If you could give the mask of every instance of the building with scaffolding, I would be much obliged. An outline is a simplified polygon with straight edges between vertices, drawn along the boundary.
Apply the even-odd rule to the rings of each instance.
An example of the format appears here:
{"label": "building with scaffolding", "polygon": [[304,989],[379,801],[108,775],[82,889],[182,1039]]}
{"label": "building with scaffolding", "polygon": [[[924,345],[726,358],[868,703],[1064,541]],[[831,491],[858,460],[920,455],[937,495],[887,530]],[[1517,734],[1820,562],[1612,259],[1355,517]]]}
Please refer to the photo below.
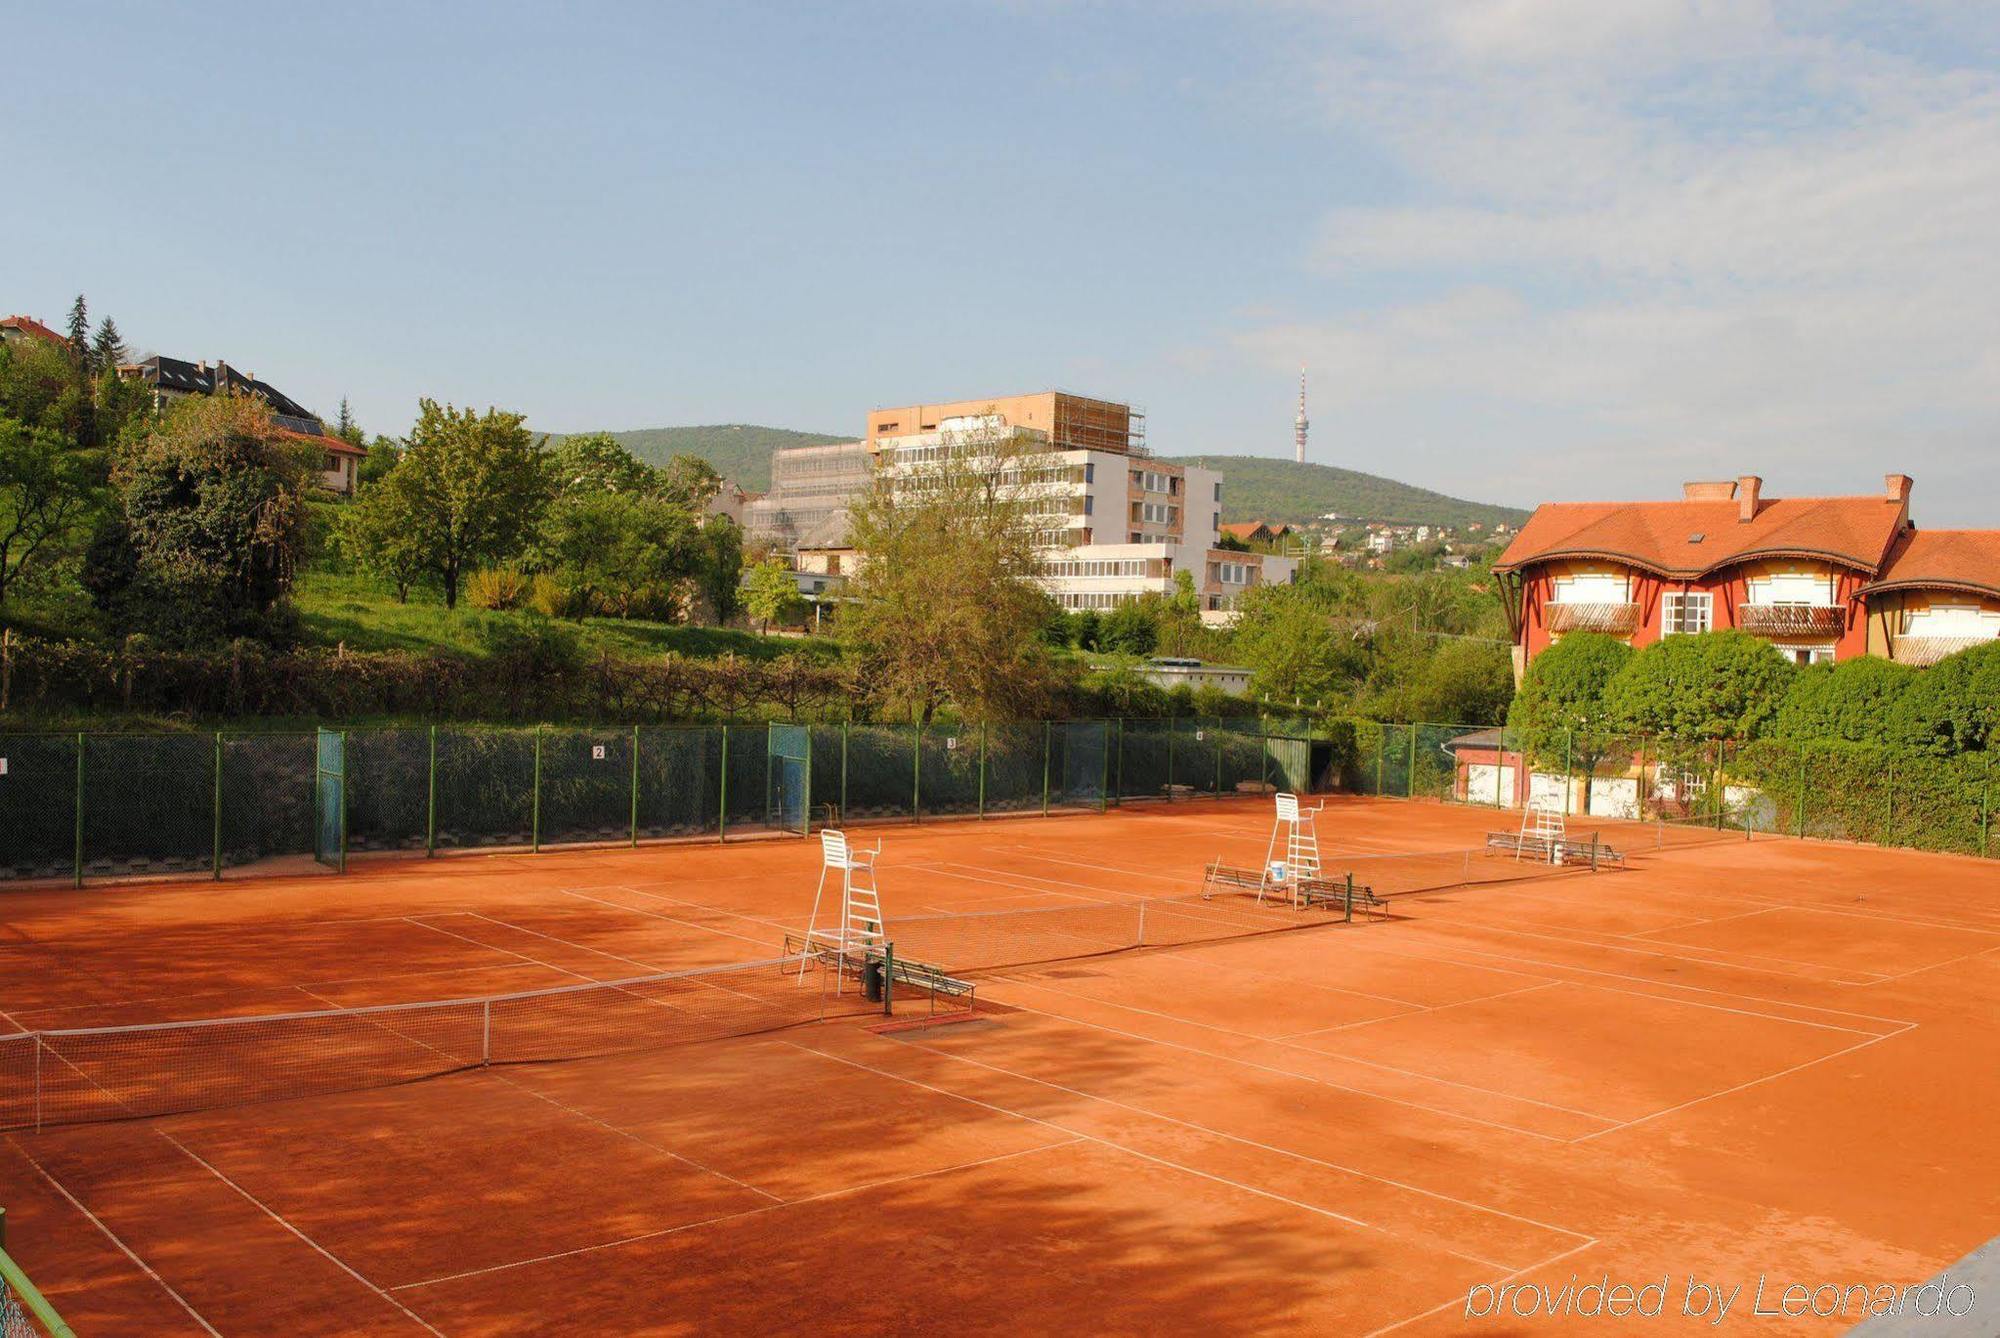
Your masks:
{"label": "building with scaffolding", "polygon": [[746,544],[752,548],[794,555],[801,548],[836,548],[845,543],[848,508],[871,487],[875,459],[867,441],[856,441],[778,449],[772,455],[772,487],[763,497],[745,503],[743,517]]}

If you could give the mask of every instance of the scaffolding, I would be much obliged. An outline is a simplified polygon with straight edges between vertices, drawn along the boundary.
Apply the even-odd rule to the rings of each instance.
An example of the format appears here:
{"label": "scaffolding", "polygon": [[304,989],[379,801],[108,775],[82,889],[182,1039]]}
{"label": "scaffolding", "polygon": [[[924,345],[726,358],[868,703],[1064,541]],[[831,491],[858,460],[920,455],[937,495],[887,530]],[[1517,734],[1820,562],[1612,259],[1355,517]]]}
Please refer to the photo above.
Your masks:
{"label": "scaffolding", "polygon": [[848,511],[872,486],[874,462],[865,440],[781,449],[772,452],[772,490],[744,508],[745,539],[748,546],[791,550],[801,546],[837,546],[845,541]]}

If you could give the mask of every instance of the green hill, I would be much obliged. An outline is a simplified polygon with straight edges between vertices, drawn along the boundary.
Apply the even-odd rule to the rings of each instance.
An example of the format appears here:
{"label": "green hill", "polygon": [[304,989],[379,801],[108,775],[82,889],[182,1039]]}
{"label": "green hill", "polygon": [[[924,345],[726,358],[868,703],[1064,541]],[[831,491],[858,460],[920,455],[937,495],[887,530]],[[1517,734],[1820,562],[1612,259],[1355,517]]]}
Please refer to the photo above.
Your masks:
{"label": "green hill", "polygon": [[1456,498],[1367,473],[1317,464],[1235,455],[1167,456],[1174,463],[1217,470],[1223,474],[1224,521],[1279,520],[1295,523],[1312,520],[1328,512],[1361,519],[1462,527],[1471,523],[1520,525],[1529,514],[1524,510]]}
{"label": "green hill", "polygon": [[853,440],[852,436],[838,436],[751,425],[729,424],[719,425],[667,427],[614,432],[610,434],[641,460],[658,467],[677,454],[692,454],[706,459],[722,476],[753,492],[767,491],[770,485],[770,456],[776,448],[824,444]]}

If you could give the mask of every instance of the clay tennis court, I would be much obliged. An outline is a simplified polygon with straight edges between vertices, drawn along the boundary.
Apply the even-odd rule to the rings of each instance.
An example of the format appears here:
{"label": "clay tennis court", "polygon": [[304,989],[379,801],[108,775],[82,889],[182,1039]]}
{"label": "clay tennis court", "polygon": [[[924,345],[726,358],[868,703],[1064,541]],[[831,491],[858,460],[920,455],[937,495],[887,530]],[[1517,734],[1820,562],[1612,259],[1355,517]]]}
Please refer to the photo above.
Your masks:
{"label": "clay tennis court", "polygon": [[[857,994],[820,995],[823,1018],[594,1058],[497,1063],[385,1086],[10,1130],[0,1156],[11,1249],[80,1334],[894,1332],[1522,1333],[1602,1326],[1576,1315],[1467,1317],[1470,1288],[1667,1282],[1666,1311],[1644,1331],[1714,1330],[1714,1316],[1682,1314],[1688,1279],[1744,1287],[1726,1328],[1838,1333],[1861,1317],[1750,1317],[1755,1286],[1917,1284],[1995,1234],[2000,1168],[2000,867],[1967,858],[1604,825],[1603,840],[1631,855],[1624,871],[1506,869],[1506,881],[1389,896],[1386,918],[1321,915],[1310,928],[980,970],[972,1014],[933,1023],[935,1001],[903,997],[892,1020]],[[0,898],[0,1027],[51,1032],[507,995],[771,959],[807,924],[819,843],[795,839],[357,863],[349,877],[11,892]],[[1104,815],[870,826],[888,918],[1098,907],[1194,892],[1209,860],[1257,865],[1271,829],[1268,799],[1127,807]],[[1383,855],[1477,848],[1495,815],[1419,802],[1333,798],[1318,823],[1324,863],[1396,878]],[[198,1065],[201,1050],[180,1044],[158,1062]]]}

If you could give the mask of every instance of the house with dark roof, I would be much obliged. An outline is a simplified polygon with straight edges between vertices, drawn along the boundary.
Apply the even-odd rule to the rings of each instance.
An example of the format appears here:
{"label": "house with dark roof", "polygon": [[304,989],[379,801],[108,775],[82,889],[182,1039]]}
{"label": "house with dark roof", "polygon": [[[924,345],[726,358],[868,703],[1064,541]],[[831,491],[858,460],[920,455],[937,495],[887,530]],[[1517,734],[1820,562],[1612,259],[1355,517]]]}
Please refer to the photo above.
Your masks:
{"label": "house with dark roof", "polygon": [[1948,652],[2000,636],[2000,531],[1918,531],[1910,517],[1911,477],[1892,473],[1876,495],[1778,499],[1764,496],[1760,477],[1686,484],[1678,501],[1629,503],[1547,503],[1537,509],[1493,567],[1507,594],[1517,680],[1533,657],[1569,632],[1601,632],[1640,647],[1666,636],[1734,627],[1769,639],[1780,653],[1802,664],[1841,660],[1872,653],[1911,663],[1930,663]]}
{"label": "house with dark roof", "polygon": [[328,433],[321,418],[252,373],[239,371],[224,362],[191,362],[156,354],[140,361],[119,366],[118,373],[123,378],[144,383],[152,389],[156,408],[163,408],[172,400],[191,395],[235,394],[257,397],[269,407],[280,434],[322,453],[318,480],[325,489],[351,496],[357,488],[359,463],[366,457],[367,450]]}

